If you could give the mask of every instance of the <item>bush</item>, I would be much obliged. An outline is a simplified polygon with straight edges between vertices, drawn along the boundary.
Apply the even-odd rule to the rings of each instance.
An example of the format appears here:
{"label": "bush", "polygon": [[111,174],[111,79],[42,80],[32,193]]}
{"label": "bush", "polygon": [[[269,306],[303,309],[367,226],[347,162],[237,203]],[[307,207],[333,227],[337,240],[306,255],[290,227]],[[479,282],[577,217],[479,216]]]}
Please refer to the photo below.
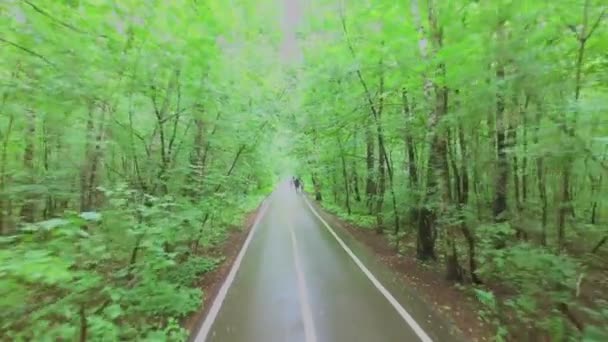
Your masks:
{"label": "bush", "polygon": [[90,340],[183,340],[186,335],[175,322],[198,309],[202,301],[202,291],[197,287],[196,280],[203,274],[215,268],[222,259],[191,255],[187,246],[200,230],[196,229],[201,214],[194,211],[189,204],[178,203],[173,200],[149,197],[146,205],[126,200],[134,194],[126,189],[108,192],[110,204],[100,213],[73,214],[60,218],[27,225],[11,236],[4,236],[0,241],[0,329],[4,337],[14,340],[75,340],[84,332]]}

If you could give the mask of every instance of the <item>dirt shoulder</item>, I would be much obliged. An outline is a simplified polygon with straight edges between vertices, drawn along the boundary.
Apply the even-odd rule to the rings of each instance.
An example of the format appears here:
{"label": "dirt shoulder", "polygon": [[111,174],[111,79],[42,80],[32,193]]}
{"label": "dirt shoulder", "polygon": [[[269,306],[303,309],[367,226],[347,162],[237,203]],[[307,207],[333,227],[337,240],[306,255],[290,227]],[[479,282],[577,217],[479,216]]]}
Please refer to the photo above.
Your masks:
{"label": "dirt shoulder", "polygon": [[204,274],[201,278],[197,286],[203,290],[204,298],[203,303],[198,311],[189,316],[183,321],[182,326],[189,331],[191,340],[196,334],[208,312],[219,290],[227,276],[253,225],[261,206],[261,205],[253,211],[247,214],[244,220],[243,229],[234,228],[230,230],[228,238],[221,244],[207,251],[209,255],[225,258],[217,268],[210,272]]}
{"label": "dirt shoulder", "polygon": [[413,289],[436,314],[457,327],[458,331],[469,341],[492,341],[494,334],[494,328],[484,323],[478,315],[479,305],[476,299],[470,294],[460,289],[455,285],[445,280],[441,263],[423,264],[417,261],[415,257],[415,250],[408,251],[405,255],[399,255],[395,253],[395,249],[390,245],[385,235],[379,235],[371,229],[360,228],[343,220],[324,209],[317,203],[311,200],[311,202],[327,222],[335,229],[339,229],[349,234],[375,254],[379,260],[397,275],[404,285]]}

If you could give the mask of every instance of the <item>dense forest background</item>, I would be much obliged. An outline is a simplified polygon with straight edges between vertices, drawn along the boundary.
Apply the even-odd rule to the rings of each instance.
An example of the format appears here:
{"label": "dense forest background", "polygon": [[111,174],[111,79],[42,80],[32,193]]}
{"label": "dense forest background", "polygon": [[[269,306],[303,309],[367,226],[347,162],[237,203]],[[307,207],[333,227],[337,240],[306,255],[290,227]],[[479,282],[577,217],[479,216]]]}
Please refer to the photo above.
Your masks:
{"label": "dense forest background", "polygon": [[312,7],[306,17],[315,17],[308,28],[312,33],[305,42],[301,107],[303,112],[291,123],[300,130],[296,150],[317,199],[350,221],[385,234],[399,254],[416,255],[421,262],[443,263],[447,280],[475,285],[472,289],[484,306],[484,318],[497,326],[496,340],[607,340],[608,313],[607,240],[608,104],[608,37],[606,4],[600,1],[457,1],[410,0],[327,5],[325,11]]}
{"label": "dense forest background", "polygon": [[247,211],[251,211],[290,169],[303,176],[307,190],[328,209],[361,226],[385,235],[399,255],[415,255],[423,263],[445,265],[445,277],[475,294],[483,307],[481,315],[496,327],[496,339],[605,341],[608,337],[608,243],[606,178],[608,171],[608,9],[602,0],[540,2],[519,0],[475,1],[299,1],[302,17],[295,32],[297,52],[284,51],[283,1],[149,1],[10,0],[0,3],[0,270],[0,332],[14,340],[46,339],[113,340],[183,340],[187,335],[179,320],[198,309],[204,295],[194,283],[222,260],[206,255],[206,249],[222,242]]}
{"label": "dense forest background", "polygon": [[261,73],[273,68],[272,48],[257,48],[258,36],[238,24],[253,7],[239,7],[240,13],[225,7],[222,1],[199,3],[192,1],[48,1],[3,1],[0,5],[0,71],[2,82],[0,113],[0,278],[0,335],[16,340],[149,340],[182,339],[188,334],[179,327],[179,319],[199,308],[203,295],[195,284],[200,275],[216,266],[221,260],[207,256],[204,250],[224,240],[230,227],[241,224],[243,213],[255,208],[276,182],[271,146],[283,93],[272,73]]}

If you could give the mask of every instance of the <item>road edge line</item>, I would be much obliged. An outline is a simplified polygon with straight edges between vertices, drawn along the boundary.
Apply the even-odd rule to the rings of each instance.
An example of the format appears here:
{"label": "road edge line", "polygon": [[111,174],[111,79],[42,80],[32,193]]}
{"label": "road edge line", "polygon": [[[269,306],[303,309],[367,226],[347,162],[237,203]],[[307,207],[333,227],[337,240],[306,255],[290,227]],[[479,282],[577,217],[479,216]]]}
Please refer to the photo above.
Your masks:
{"label": "road edge line", "polygon": [[262,219],[265,215],[268,207],[267,198],[262,203],[260,211],[240,251],[231,268],[229,273],[217,294],[209,311],[200,327],[196,336],[193,342],[205,342],[208,336],[220,310],[228,292],[235,278],[237,272],[240,267],[242,260],[256,230]]}
{"label": "road edge line", "polygon": [[424,330],[395,298],[380,282],[360,260],[354,253],[335,232],[331,227],[318,213],[310,203],[308,199],[304,197],[306,203],[313,213],[324,225],[332,235],[360,269],[384,296],[403,319],[423,342],[433,342],[432,340]]}

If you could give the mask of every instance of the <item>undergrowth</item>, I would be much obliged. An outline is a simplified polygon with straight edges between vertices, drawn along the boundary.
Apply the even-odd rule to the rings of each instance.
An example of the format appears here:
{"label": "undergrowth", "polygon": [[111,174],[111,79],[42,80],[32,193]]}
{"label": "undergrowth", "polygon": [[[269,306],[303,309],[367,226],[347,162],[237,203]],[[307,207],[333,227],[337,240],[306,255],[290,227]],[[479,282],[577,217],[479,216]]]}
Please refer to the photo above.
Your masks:
{"label": "undergrowth", "polygon": [[[222,242],[227,236],[228,226],[217,220],[203,225],[205,214],[190,202],[147,196],[123,188],[108,192],[110,205],[98,213],[68,214],[63,217],[25,225],[14,234],[1,237],[0,262],[0,328],[3,338],[17,341],[83,340],[104,341],[133,340],[160,341],[184,341],[189,334],[177,323],[184,317],[197,310],[201,305],[203,294],[197,283],[201,276],[217,267],[223,257],[201,255],[193,252],[193,246],[209,246]],[[244,208],[237,206],[232,210],[226,209],[229,222]],[[216,234],[204,236],[200,233],[211,230]]]}

